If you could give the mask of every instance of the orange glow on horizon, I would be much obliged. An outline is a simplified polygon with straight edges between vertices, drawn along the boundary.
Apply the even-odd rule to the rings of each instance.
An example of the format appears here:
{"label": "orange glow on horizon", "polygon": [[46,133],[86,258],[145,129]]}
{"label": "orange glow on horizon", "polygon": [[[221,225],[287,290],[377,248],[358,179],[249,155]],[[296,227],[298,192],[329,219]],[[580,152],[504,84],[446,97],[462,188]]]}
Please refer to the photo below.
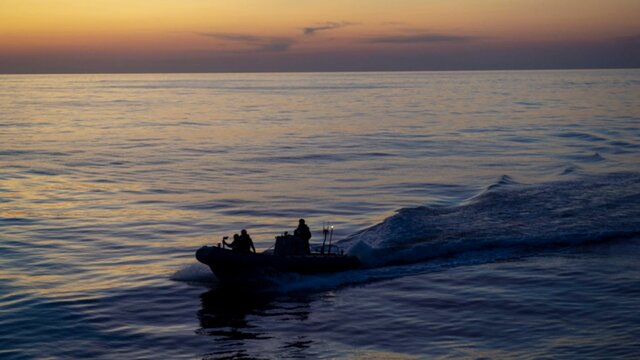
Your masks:
{"label": "orange glow on horizon", "polygon": [[231,2],[214,2],[202,0],[171,1],[167,0],[99,0],[88,2],[73,0],[4,0],[0,6],[0,61],[2,56],[57,55],[71,56],[76,53],[125,55],[134,57],[138,54],[165,56],[190,56],[204,53],[235,56],[244,52],[281,53],[335,52],[344,49],[376,49],[387,52],[399,49],[440,51],[448,49],[530,43],[593,43],[640,36],[640,0],[612,0],[605,3],[600,0],[487,0],[428,1],[404,0],[393,2],[375,0],[364,3],[353,0],[302,1],[276,0],[272,1],[242,0]]}

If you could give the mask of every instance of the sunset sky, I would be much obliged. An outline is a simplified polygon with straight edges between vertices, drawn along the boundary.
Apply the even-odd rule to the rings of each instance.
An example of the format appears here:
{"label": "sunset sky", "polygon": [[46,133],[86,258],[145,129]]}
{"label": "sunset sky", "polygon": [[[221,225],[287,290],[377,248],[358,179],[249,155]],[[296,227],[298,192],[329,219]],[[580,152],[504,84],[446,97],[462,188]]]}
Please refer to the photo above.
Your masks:
{"label": "sunset sky", "polygon": [[640,67],[640,0],[429,0],[362,1],[344,0],[243,0],[225,1],[203,0],[99,0],[87,1],[65,0],[1,0],[0,5],[0,73],[125,72],[274,71],[393,70],[569,68]]}

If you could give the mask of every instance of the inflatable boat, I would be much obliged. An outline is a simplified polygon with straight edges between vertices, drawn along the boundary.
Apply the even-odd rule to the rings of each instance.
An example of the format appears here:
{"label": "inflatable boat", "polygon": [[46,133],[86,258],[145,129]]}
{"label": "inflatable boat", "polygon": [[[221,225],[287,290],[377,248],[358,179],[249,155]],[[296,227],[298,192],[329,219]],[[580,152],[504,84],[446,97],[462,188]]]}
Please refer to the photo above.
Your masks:
{"label": "inflatable boat", "polygon": [[199,262],[208,265],[220,282],[227,283],[261,283],[267,281],[270,277],[288,273],[301,274],[315,274],[340,272],[359,268],[361,264],[357,257],[353,256],[329,252],[327,253],[321,252],[313,253],[309,251],[303,254],[299,255],[294,252],[285,250],[292,248],[288,244],[291,237],[277,239],[275,251],[266,251],[262,253],[242,252],[233,251],[219,246],[204,246],[197,250],[196,257]]}

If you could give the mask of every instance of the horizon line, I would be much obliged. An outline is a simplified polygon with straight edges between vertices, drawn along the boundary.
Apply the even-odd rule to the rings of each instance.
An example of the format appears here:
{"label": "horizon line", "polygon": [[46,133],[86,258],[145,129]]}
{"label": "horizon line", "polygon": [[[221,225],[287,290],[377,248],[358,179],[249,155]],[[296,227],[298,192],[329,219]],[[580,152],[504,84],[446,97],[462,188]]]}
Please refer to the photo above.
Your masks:
{"label": "horizon line", "polygon": [[277,71],[257,70],[235,71],[150,71],[133,71],[129,72],[115,71],[91,72],[0,72],[0,76],[11,75],[107,75],[148,74],[266,74],[289,73],[378,73],[401,72],[492,72],[515,71],[572,71],[595,70],[639,70],[640,66],[596,67],[577,67],[527,67],[517,68],[513,67],[497,68],[480,68],[458,69],[384,69],[374,70],[370,69],[354,70],[283,70]]}

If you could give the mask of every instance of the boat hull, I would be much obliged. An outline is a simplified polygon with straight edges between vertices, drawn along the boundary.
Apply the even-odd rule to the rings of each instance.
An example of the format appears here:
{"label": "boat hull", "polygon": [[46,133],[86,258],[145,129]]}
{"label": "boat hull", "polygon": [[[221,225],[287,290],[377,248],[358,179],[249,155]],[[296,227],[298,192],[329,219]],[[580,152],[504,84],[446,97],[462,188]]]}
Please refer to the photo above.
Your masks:
{"label": "boat hull", "polygon": [[261,282],[270,277],[285,273],[304,274],[312,274],[333,273],[355,269],[361,266],[359,261],[355,256],[337,255],[322,255],[318,254],[294,256],[277,256],[272,254],[258,253],[241,253],[217,247],[205,246],[196,251],[196,257],[198,261],[209,266],[214,274],[221,282],[234,283],[242,283]]}

